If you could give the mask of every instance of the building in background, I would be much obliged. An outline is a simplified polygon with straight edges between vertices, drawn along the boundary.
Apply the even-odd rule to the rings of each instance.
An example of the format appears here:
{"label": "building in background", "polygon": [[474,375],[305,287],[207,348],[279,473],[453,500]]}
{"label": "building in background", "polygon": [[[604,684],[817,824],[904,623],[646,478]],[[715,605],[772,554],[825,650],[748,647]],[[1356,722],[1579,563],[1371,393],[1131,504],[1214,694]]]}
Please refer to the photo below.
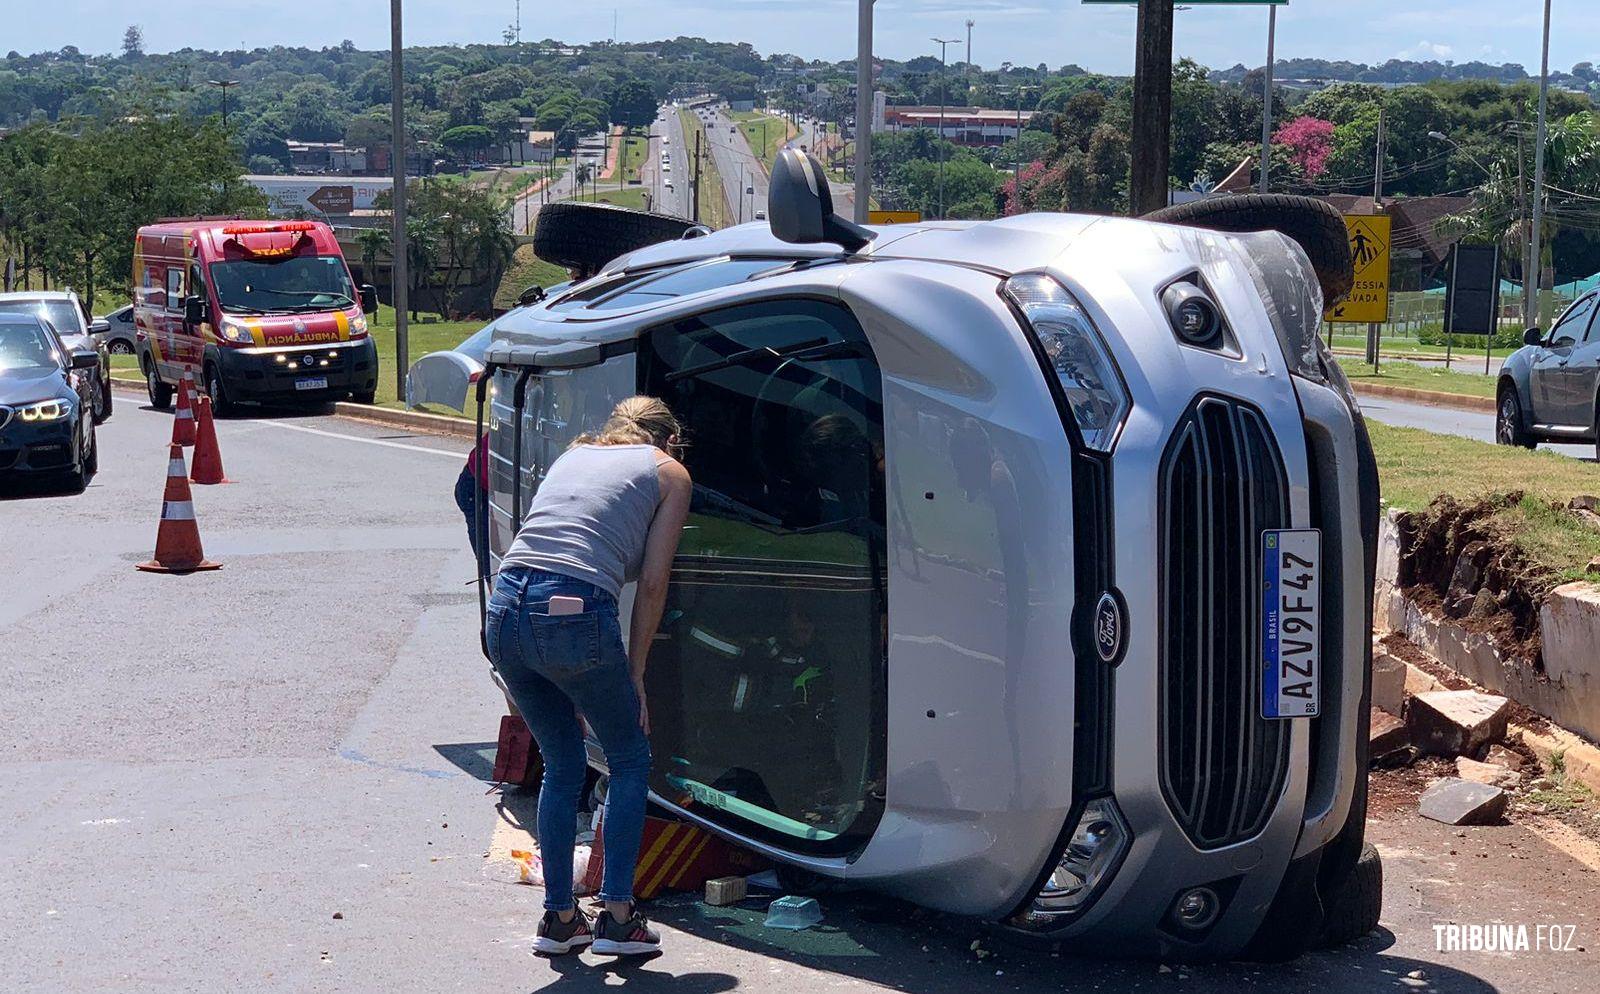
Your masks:
{"label": "building in background", "polygon": [[956,144],[968,146],[998,146],[1016,137],[1020,126],[1025,128],[1033,112],[990,108],[947,106],[941,110],[938,106],[886,106],[882,108],[882,123],[877,122],[878,104],[875,98],[874,130],[898,131],[925,128],[940,133],[942,118],[943,137]]}

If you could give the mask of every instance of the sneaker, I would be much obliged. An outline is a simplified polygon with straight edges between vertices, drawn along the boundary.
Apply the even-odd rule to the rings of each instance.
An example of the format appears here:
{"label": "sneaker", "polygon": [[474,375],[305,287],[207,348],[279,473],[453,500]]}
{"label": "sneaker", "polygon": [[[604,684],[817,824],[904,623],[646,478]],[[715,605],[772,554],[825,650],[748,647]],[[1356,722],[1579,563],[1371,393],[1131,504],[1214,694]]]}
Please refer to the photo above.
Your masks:
{"label": "sneaker", "polygon": [[545,955],[559,955],[578,950],[594,941],[594,934],[589,921],[581,910],[576,910],[572,919],[566,922],[561,921],[557,912],[553,910],[547,910],[540,922],[533,947],[535,953]]}
{"label": "sneaker", "polygon": [[660,948],[660,936],[648,926],[646,919],[635,909],[631,917],[623,922],[616,921],[607,910],[602,910],[596,919],[594,940],[591,948],[596,954],[619,956],[639,955],[657,952]]}

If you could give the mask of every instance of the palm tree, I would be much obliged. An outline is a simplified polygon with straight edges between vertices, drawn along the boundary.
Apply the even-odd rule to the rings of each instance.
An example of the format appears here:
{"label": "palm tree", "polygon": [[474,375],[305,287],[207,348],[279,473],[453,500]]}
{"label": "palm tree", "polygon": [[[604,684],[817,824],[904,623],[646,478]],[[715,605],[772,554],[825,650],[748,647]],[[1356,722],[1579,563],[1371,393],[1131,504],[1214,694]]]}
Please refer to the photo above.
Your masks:
{"label": "palm tree", "polygon": [[360,248],[364,280],[368,283],[377,283],[377,260],[380,254],[389,254],[392,249],[392,233],[388,227],[362,228],[356,235],[356,240]]}

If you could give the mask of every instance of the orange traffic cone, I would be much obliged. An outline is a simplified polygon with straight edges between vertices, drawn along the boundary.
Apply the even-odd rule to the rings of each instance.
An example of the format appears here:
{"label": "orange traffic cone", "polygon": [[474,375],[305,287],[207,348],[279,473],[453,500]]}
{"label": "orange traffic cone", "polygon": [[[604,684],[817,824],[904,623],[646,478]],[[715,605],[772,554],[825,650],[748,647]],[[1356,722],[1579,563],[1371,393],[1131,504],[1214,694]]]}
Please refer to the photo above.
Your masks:
{"label": "orange traffic cone", "polygon": [[220,564],[205,559],[195,518],[187,471],[181,446],[175,442],[170,447],[169,468],[154,557],[151,561],[137,564],[139,571],[180,574],[222,568]]}
{"label": "orange traffic cone", "polygon": [[215,429],[210,398],[205,393],[199,393],[196,398],[195,410],[196,442],[194,449],[190,483],[206,485],[231,483],[225,476]]}
{"label": "orange traffic cone", "polygon": [[171,444],[190,446],[195,444],[196,438],[194,416],[192,407],[193,385],[192,372],[186,370],[179,384]]}

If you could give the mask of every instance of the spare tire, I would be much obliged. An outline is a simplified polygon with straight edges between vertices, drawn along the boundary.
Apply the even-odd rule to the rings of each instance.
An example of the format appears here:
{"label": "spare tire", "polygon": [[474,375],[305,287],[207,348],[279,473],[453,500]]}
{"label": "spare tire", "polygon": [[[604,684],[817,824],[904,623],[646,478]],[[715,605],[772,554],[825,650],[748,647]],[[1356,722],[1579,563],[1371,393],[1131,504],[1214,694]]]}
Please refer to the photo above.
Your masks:
{"label": "spare tire", "polygon": [[1354,281],[1354,268],[1345,225],[1341,214],[1327,202],[1310,197],[1281,194],[1243,194],[1214,196],[1161,209],[1144,215],[1144,220],[1231,232],[1277,231],[1296,241],[1307,255],[1320,282],[1326,308],[1348,296]]}
{"label": "spare tire", "polygon": [[678,238],[694,224],[690,220],[602,203],[560,202],[544,206],[539,211],[533,235],[533,254],[546,261],[577,271],[580,276],[590,276],[614,258],[642,247]]}

